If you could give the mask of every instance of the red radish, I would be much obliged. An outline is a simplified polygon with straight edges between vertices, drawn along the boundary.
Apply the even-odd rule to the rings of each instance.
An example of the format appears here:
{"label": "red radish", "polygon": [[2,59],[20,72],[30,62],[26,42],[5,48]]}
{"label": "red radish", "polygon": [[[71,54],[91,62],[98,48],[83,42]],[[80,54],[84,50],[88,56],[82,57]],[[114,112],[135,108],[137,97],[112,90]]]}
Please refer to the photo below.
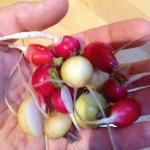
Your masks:
{"label": "red radish", "polygon": [[86,123],[93,124],[100,124],[98,125],[107,124],[113,124],[117,126],[118,127],[125,127],[131,124],[135,121],[137,120],[141,113],[140,105],[133,99],[130,99],[126,98],[124,99],[118,101],[118,102],[111,106],[110,111],[111,113],[110,117],[101,119],[96,121],[90,122],[89,121]]}
{"label": "red radish", "polygon": [[120,83],[117,79],[111,78],[109,79],[104,83],[103,88],[104,95],[107,99],[108,100],[112,102],[115,102],[121,99],[126,97],[127,93],[127,86],[122,83]]}
{"label": "red radish", "polygon": [[54,53],[52,49],[52,47],[48,47],[38,44],[30,44],[26,47],[27,46],[23,46],[17,45],[13,43],[2,42],[2,43],[7,44],[8,44],[8,46],[12,48],[16,48],[21,51],[22,51],[26,59],[31,63],[32,63],[37,66],[47,64],[47,63],[51,64],[56,63],[53,61],[55,61],[54,57]]}
{"label": "red radish", "polygon": [[31,62],[36,65],[38,66],[39,65],[43,65],[48,63],[51,64],[53,63],[54,56],[52,50],[49,48],[45,46],[38,44],[31,44],[26,48],[25,55],[26,59],[30,62]]}
{"label": "red radish", "polygon": [[62,113],[68,113],[68,112],[63,102],[61,95],[61,90],[59,89],[54,92],[53,93],[51,97],[51,103],[55,110]]}
{"label": "red radish", "polygon": [[140,115],[141,111],[139,104],[134,100],[132,99],[124,99],[122,100],[121,100],[112,106],[111,111],[111,116],[115,117],[115,120],[113,122],[116,126],[121,127],[127,126],[131,124],[136,120],[137,120]]}
{"label": "red radish", "polygon": [[92,64],[94,68],[99,69],[105,72],[111,73],[118,65],[118,63],[115,57],[110,50],[111,49],[102,43],[98,42],[94,42],[92,43],[91,43],[84,48],[83,56],[87,58]]}
{"label": "red radish", "polygon": [[[39,95],[40,93],[43,97],[47,97],[49,96],[53,93],[56,88],[55,84],[49,81],[50,82],[44,83],[43,83],[46,80],[53,78],[51,73],[50,72],[57,69],[55,69],[55,67],[50,66],[52,65],[43,65],[45,66],[41,66],[36,69],[32,75],[32,84],[35,90]],[[38,86],[34,86],[35,85],[40,83],[42,83],[44,84],[42,84]]]}
{"label": "red radish", "polygon": [[80,48],[80,42],[75,38],[71,36],[66,36],[68,35],[64,36],[63,37],[55,46],[56,55],[60,57],[63,57],[65,59],[71,56],[75,55],[79,52]]}

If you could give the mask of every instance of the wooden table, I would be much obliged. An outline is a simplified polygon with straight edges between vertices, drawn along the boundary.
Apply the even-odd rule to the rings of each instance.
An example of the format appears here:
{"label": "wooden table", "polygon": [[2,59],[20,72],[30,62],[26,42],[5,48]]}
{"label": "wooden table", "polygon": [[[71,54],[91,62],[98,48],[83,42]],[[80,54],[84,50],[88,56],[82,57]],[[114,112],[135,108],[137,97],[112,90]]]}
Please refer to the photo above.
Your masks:
{"label": "wooden table", "polygon": [[[150,0],[69,0],[69,9],[67,14],[63,20],[56,25],[47,29],[48,32],[60,35],[63,34],[71,34],[79,32],[95,27],[104,25],[122,20],[137,18],[142,18],[149,19],[150,17],[150,7],[149,9],[150,4]],[[136,52],[136,56],[133,50],[132,52],[127,52],[127,58],[124,53],[118,56],[120,61],[125,62],[129,62],[139,60],[146,58],[150,58],[150,55],[145,54],[145,52],[141,51]],[[19,0],[1,0],[0,3],[0,7],[15,3],[15,2],[19,2]],[[41,40],[37,42],[47,44],[47,42]],[[30,40],[24,42],[26,42],[26,43],[30,42]],[[34,0],[27,0],[30,1],[36,1]]]}
{"label": "wooden table", "polygon": [[[69,3],[70,7],[68,13],[64,19],[59,23],[50,29],[47,30],[53,33],[64,34],[70,34],[78,32],[94,27],[99,26],[113,22],[114,22],[127,19],[138,18],[144,18],[149,19],[150,17],[150,10],[149,5],[150,7],[150,1],[148,0],[69,0]],[[0,7],[15,3],[15,2],[19,2],[21,0],[1,0],[0,3]],[[34,0],[27,0],[30,1],[36,1]]]}

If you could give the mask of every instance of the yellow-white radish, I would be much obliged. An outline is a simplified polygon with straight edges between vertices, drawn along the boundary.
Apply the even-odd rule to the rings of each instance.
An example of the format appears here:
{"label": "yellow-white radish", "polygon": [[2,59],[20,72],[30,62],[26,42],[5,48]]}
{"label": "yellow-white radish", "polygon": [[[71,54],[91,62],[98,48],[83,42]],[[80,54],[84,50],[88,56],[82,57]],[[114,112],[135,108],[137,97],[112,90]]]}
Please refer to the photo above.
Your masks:
{"label": "yellow-white radish", "polygon": [[63,137],[71,127],[72,123],[70,116],[67,114],[65,114],[57,112],[53,112],[53,113],[49,115],[49,117],[45,119],[44,126],[44,131],[46,136],[51,139],[57,139]]}
{"label": "yellow-white radish", "polygon": [[43,125],[43,116],[39,110],[34,102],[33,98],[31,97],[26,98],[21,104],[20,104],[18,112],[18,122],[23,131],[28,134],[35,137],[39,137],[43,135],[44,134]]}
{"label": "yellow-white radish", "polygon": [[93,72],[93,68],[90,62],[85,58],[81,56],[74,56],[69,58],[62,64],[61,71],[61,76],[64,81],[70,86],[74,88],[79,88],[85,86],[90,80],[92,76]]}

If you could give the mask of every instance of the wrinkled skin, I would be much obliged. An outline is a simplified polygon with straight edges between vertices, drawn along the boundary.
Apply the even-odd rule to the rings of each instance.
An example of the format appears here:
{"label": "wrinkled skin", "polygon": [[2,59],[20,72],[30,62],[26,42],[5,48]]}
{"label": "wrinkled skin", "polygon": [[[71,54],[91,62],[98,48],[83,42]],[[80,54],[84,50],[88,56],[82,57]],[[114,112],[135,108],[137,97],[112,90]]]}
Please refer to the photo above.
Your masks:
{"label": "wrinkled skin", "polygon": [[[18,32],[32,30],[41,30],[46,28],[54,24],[60,20],[65,14],[67,10],[67,4],[66,0],[58,0],[54,1],[46,1],[42,3],[28,4],[30,3],[22,3],[5,8],[0,11],[0,21],[1,19],[0,34],[3,35]],[[17,123],[16,117],[12,115],[6,106],[4,102],[4,94],[3,90],[6,79],[10,71],[15,64],[18,59],[20,54],[17,50],[9,49],[5,46],[0,46],[0,71],[1,73],[0,80],[0,144],[1,150],[44,150],[45,148],[44,137],[38,138],[34,138],[24,134],[20,128]],[[86,43],[99,39],[102,42],[109,44],[112,49],[120,48],[123,44],[150,32],[150,23],[146,21],[138,19],[140,20],[133,20],[121,22],[88,31],[75,35],[79,38],[86,41]],[[77,145],[82,150],[107,150],[112,149],[110,141],[108,135],[107,129],[102,128],[97,130],[81,130],[81,140],[77,143],[72,145],[67,142],[64,138],[55,141],[49,140],[49,146],[51,150],[58,150],[75,149]],[[114,139],[117,149],[125,149],[132,150],[146,147],[150,146],[149,140],[150,138],[150,122],[135,124],[125,128],[116,129],[112,130]],[[25,95],[27,95],[26,88],[25,90],[22,83],[20,85],[21,81],[17,71],[16,74],[9,80],[7,94],[12,106],[17,109],[19,104]],[[142,114],[149,114],[150,112],[149,105],[150,107],[150,89],[146,89],[132,94],[130,96],[135,98],[140,103],[142,110]],[[144,61],[132,64],[129,73],[133,74],[145,71],[150,71],[150,59]],[[31,71],[28,65],[22,59],[21,67],[26,77],[30,77]],[[146,79],[134,83],[133,87],[144,85],[150,83],[150,78],[144,78]],[[54,8],[58,10],[58,13],[49,16],[48,19],[44,20],[45,14],[49,14]],[[137,46],[144,43],[140,41],[131,46]],[[27,7],[29,11],[24,11],[21,9],[22,7],[26,8]],[[36,15],[30,15],[31,10],[35,10],[31,13],[34,14]],[[145,42],[149,40],[147,37],[144,41]],[[61,3],[59,2],[63,3],[58,6],[57,3]],[[33,23],[28,21],[33,20]],[[9,17],[11,19],[7,21]],[[11,24],[8,22],[11,21]]]}

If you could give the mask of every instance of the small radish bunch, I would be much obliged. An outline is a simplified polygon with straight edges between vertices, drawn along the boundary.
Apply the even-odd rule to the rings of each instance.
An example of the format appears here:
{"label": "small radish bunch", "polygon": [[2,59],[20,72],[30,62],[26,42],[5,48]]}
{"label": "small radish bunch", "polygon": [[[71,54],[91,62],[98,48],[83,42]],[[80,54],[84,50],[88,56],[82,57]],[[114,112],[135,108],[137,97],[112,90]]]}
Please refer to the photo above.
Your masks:
{"label": "small radish bunch", "polygon": [[[62,37],[59,37],[45,33],[36,31],[26,32],[0,37],[0,42],[6,40],[15,39],[38,38],[45,38],[53,41],[53,43],[50,47],[38,44],[30,44],[27,46],[20,46],[12,43],[2,42],[4,44],[8,44],[9,47],[13,47],[22,51],[28,63],[33,64],[35,68],[31,76],[31,89],[33,94],[22,101],[17,112],[18,122],[24,132],[32,136],[39,137],[44,134],[51,139],[58,139],[67,135],[68,131],[70,133],[73,125],[80,133],[80,128],[95,128],[105,125],[109,128],[108,124],[114,125],[117,127],[124,127],[132,124],[139,118],[141,111],[139,104],[132,98],[128,99],[128,93],[137,90],[132,89],[128,89],[128,84],[129,84],[146,76],[150,75],[150,72],[135,75],[128,78],[122,74],[121,69],[119,72],[119,64],[112,50],[106,44],[99,42],[93,42],[83,46],[82,48],[79,40],[75,37],[66,35]],[[144,88],[142,87],[138,89]],[[111,136],[110,131],[109,134]]]}

